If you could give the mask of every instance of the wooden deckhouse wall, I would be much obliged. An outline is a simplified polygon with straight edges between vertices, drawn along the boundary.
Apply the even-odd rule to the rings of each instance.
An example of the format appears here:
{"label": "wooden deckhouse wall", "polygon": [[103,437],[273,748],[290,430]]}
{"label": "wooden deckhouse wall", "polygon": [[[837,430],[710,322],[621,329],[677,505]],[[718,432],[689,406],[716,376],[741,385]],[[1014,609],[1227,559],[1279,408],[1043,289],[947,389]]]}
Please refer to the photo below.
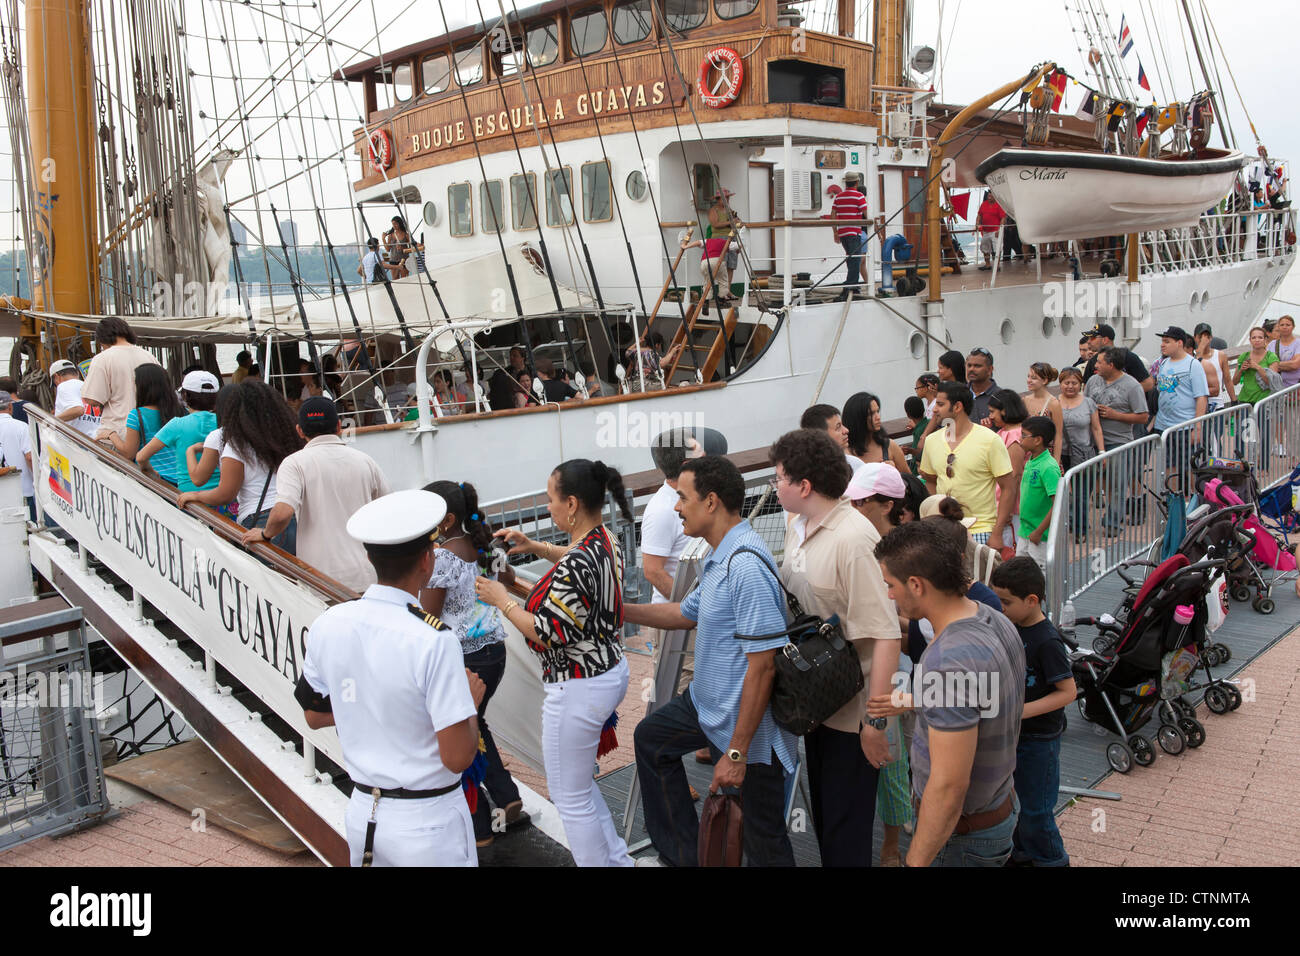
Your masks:
{"label": "wooden deckhouse wall", "polygon": [[[872,46],[846,37],[793,29],[776,24],[777,0],[761,0],[754,13],[730,20],[719,19],[712,1],[704,24],[672,39],[681,78],[655,21],[649,39],[617,47],[617,62],[612,51],[612,29],[601,52],[578,59],[569,48],[569,14],[588,12],[597,4],[572,4],[525,19],[523,30],[549,19],[557,19],[561,51],[556,62],[525,74],[526,99],[516,74],[504,79],[504,94],[496,79],[494,57],[488,55],[483,79],[461,92],[453,83],[450,89],[431,95],[420,92],[422,57],[464,49],[477,34],[460,30],[444,40],[415,46],[346,69],[341,76],[365,83],[370,127],[354,131],[359,177],[353,184],[358,191],[383,182],[385,177],[369,167],[368,131],[382,128],[391,135],[396,156],[387,178],[474,157],[475,145],[486,154],[515,148],[536,146],[538,140],[524,108],[546,103],[548,119],[532,122],[552,127],[542,131],[543,142],[576,140],[616,132],[653,129],[677,123],[690,128],[696,118],[701,124],[783,116],[876,126],[871,109]],[[843,71],[843,107],[769,101],[768,68],[772,62],[793,60]],[[736,103],[721,109],[709,108],[694,89],[705,54],[724,44],[747,56],[743,83]],[[380,66],[389,69],[410,62],[417,92],[411,100],[383,110],[376,108],[375,86]],[[618,109],[597,114],[589,96],[603,99],[615,88]],[[496,126],[505,110],[516,136],[488,129]],[[557,99],[565,112],[563,120],[551,122]],[[614,0],[602,3],[608,20]],[[686,102],[689,95],[695,118]]]}

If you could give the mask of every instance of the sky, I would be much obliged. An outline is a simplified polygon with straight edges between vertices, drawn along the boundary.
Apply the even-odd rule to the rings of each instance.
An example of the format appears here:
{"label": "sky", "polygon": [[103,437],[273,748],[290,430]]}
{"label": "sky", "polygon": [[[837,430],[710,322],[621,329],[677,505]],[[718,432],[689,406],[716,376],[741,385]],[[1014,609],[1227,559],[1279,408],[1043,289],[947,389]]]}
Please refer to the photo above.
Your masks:
{"label": "sky", "polygon": [[[232,168],[226,180],[227,197],[246,220],[255,218],[249,197],[260,188],[263,207],[276,203],[282,220],[293,214],[302,243],[318,241],[312,207],[325,206],[332,239],[337,245],[355,241],[362,228],[355,221],[350,186],[359,162],[351,152],[351,132],[359,125],[360,85],[321,82],[340,66],[444,32],[444,20],[452,29],[498,11],[498,0],[443,0],[325,0],[332,46],[319,45],[289,71],[281,67],[288,50],[299,51],[320,33],[322,8],[305,0],[243,4],[211,0],[174,0],[185,18],[195,111],[198,138],[210,151],[216,144],[214,117],[230,118],[241,102],[251,111],[250,128],[267,133]],[[1135,46],[1123,62],[1135,80],[1139,58],[1162,102],[1170,96],[1184,98],[1204,87],[1194,55],[1184,44],[1179,0],[915,0],[912,44],[938,47],[941,63],[932,78],[944,102],[969,102],[1050,57],[1078,76],[1086,76],[1076,28],[1079,5],[1106,10],[1113,31],[1126,16]],[[1300,24],[1300,4],[1285,2],[1262,11],[1226,0],[1204,0],[1246,103],[1273,157],[1300,157],[1300,137],[1290,83],[1280,82],[1282,45],[1268,42],[1271,36],[1294,37]],[[1236,92],[1225,72],[1223,97],[1241,149],[1253,154],[1255,144]],[[812,28],[826,21],[835,0],[813,0],[800,4]],[[246,136],[234,123],[226,122],[221,144],[240,147]],[[8,247],[19,230],[13,216],[0,223],[0,248]],[[7,161],[0,174],[0,202],[13,197]],[[262,232],[278,243],[269,209],[263,208]],[[274,69],[282,76],[273,94],[259,80]],[[303,177],[303,155],[312,160],[335,154]],[[870,6],[859,0],[860,35],[865,36]],[[1071,86],[1065,94],[1069,111],[1078,105],[1081,89]],[[305,119],[285,124],[278,119],[285,111]],[[1202,0],[1187,0],[1199,18]],[[338,162],[339,144],[345,144],[345,164]],[[501,0],[508,12],[519,1]],[[238,42],[221,44],[223,35]]]}

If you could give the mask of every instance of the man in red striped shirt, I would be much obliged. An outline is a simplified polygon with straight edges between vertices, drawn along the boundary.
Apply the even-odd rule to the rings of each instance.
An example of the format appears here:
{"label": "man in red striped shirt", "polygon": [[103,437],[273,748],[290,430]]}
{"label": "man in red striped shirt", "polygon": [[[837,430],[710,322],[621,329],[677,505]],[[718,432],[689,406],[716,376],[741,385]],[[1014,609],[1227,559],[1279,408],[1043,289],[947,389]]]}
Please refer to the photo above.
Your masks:
{"label": "man in red striped shirt", "polygon": [[[846,252],[847,274],[840,300],[847,299],[850,293],[856,293],[859,289],[861,259],[866,237],[862,226],[838,225],[834,227],[836,237]],[[832,204],[830,218],[835,219],[866,220],[868,213],[867,199],[859,189],[860,177],[856,174],[851,173],[845,176],[844,189],[836,194]]]}

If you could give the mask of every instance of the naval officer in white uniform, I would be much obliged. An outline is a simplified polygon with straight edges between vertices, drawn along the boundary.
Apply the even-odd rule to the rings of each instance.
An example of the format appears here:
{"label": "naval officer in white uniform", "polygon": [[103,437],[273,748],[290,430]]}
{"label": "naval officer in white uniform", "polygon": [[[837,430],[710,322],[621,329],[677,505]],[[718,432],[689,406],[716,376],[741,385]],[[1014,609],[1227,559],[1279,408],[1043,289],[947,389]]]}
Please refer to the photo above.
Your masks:
{"label": "naval officer in white uniform", "polygon": [[473,823],[461,785],[461,776],[478,753],[477,707],[485,687],[465,666],[456,633],[418,608],[418,593],[431,576],[436,528],[446,514],[445,501],[429,491],[407,490],[380,497],[358,509],[347,522],[347,532],[363,544],[379,578],[360,599],[334,606],[319,617],[309,629],[303,675],[295,692],[311,728],[336,725],[347,770],[355,786],[345,817],[352,866],[477,866]]}

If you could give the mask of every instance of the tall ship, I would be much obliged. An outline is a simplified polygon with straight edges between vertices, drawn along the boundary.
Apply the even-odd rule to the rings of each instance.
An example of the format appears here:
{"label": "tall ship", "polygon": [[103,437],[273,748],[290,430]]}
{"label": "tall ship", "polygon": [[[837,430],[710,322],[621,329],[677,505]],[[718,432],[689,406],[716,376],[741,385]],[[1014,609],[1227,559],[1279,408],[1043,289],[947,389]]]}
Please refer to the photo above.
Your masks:
{"label": "tall ship", "polygon": [[[4,89],[23,232],[26,286],[1,303],[0,328],[15,338],[10,373],[40,392],[56,359],[88,360],[96,321],[122,315],[174,374],[194,363],[217,369],[218,349],[244,347],[289,400],[326,388],[350,415],[349,439],[379,462],[394,489],[464,478],[516,517],[562,459],[596,457],[629,474],[649,468],[649,440],[675,425],[719,430],[734,450],[761,448],[796,424],[803,407],[866,390],[883,397],[885,417],[945,351],[988,347],[1010,383],[1035,361],[1066,364],[1083,330],[1107,322],[1121,343],[1151,353],[1157,328],[1206,322],[1233,344],[1254,324],[1295,259],[1295,226],[1284,162],[1259,143],[1237,143],[1216,71],[1225,54],[1203,19],[1185,16],[1205,83],[1158,104],[1131,83],[1109,18],[1092,3],[1075,10],[1079,57],[1042,58],[1053,51],[1004,50],[1005,82],[970,103],[942,103],[933,91],[936,50],[914,44],[910,1],[582,0],[472,5],[468,25],[452,25],[445,9],[379,3],[294,8],[152,1],[30,0],[4,8]],[[347,589],[283,555],[266,565],[236,546],[232,524],[195,506],[182,514],[128,462],[37,413],[38,503],[79,547],[41,533],[31,538],[32,565],[87,616],[116,649],[321,858],[340,861],[342,814],[337,737],[305,726],[292,696],[308,623]],[[526,759],[538,754],[527,710],[541,695],[523,662],[500,734]],[[508,373],[517,367],[566,369],[577,397],[558,403]],[[104,507],[148,514],[141,541],[105,532]],[[1015,218],[979,232],[976,210],[987,193]],[[834,217],[835,196],[861,188],[861,218]],[[180,646],[151,627],[146,601],[187,635]],[[99,587],[97,574],[111,573],[127,590]],[[836,236],[862,230],[857,253]]]}

